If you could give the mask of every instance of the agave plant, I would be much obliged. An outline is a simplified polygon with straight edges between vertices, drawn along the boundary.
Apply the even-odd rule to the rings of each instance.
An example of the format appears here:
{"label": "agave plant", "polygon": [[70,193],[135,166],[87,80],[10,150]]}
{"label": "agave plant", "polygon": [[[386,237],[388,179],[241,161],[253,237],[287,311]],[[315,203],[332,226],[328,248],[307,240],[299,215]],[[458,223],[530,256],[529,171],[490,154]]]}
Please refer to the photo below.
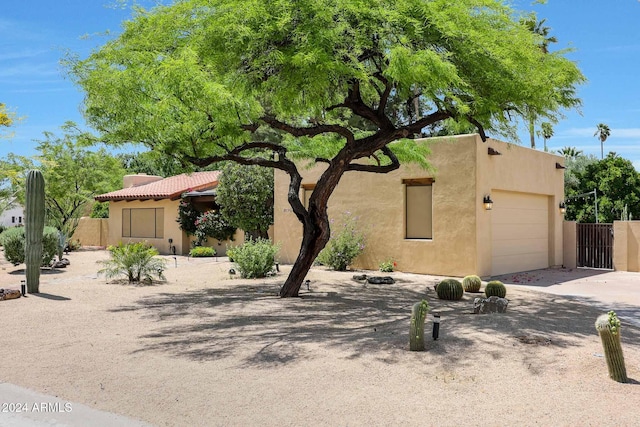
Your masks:
{"label": "agave plant", "polygon": [[163,273],[165,266],[165,260],[157,257],[158,251],[147,243],[143,242],[124,244],[122,242],[115,246],[110,246],[108,249],[111,255],[110,260],[98,261],[106,267],[97,272],[104,275],[108,279],[126,275],[129,282],[139,282],[143,280],[151,282],[153,278],[164,279]]}

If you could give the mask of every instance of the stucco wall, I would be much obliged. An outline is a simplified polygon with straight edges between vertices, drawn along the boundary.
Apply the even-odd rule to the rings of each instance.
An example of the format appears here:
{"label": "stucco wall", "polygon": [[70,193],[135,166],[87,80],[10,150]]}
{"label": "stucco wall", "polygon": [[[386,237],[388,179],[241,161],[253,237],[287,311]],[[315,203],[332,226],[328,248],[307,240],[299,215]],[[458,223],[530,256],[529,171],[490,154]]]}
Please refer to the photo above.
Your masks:
{"label": "stucco wall", "polygon": [[[491,211],[485,211],[482,204],[483,196],[494,190],[515,191],[547,196],[549,209],[549,265],[562,265],[562,217],[556,208],[563,198],[563,170],[554,168],[556,162],[563,162],[560,157],[494,140],[484,143],[477,134],[428,140],[432,150],[429,160],[436,170],[426,171],[414,166],[403,165],[399,170],[386,174],[346,172],[329,201],[329,216],[335,220],[343,211],[349,211],[359,219],[360,228],[366,232],[368,238],[366,250],[353,266],[376,270],[380,262],[390,258],[396,261],[400,271],[456,276],[463,276],[468,274],[491,275]],[[405,189],[403,179],[433,177],[433,239],[405,239]],[[280,261],[286,263],[292,263],[298,255],[302,228],[287,202],[289,180],[286,174],[276,170],[275,180],[274,239],[281,244]],[[320,165],[310,169],[300,168],[304,184],[314,184],[325,167]],[[501,152],[502,156],[488,156],[487,151],[489,145]]]}
{"label": "stucco wall", "polygon": [[615,270],[635,272],[640,272],[640,221],[614,221],[614,240],[613,261]]}
{"label": "stucco wall", "polygon": [[[149,242],[152,245],[162,254],[171,254],[168,238],[172,238],[177,254],[183,254],[188,253],[189,248],[185,234],[179,227],[177,220],[176,222],[179,201],[165,200],[154,201],[154,200],[139,201],[111,201],[109,204],[109,220],[108,245],[115,245],[122,241],[123,243],[145,241]],[[122,209],[138,209],[140,208],[164,208],[163,225],[163,238],[146,238],[122,237]]]}
{"label": "stucco wall", "polygon": [[563,226],[563,265],[565,268],[574,269],[577,267],[577,232],[576,221],[564,221]]}
{"label": "stucco wall", "polygon": [[81,217],[79,221],[76,229],[71,239],[72,240],[78,240],[82,246],[108,246],[108,236],[109,230],[108,223],[108,219],[84,217]]}

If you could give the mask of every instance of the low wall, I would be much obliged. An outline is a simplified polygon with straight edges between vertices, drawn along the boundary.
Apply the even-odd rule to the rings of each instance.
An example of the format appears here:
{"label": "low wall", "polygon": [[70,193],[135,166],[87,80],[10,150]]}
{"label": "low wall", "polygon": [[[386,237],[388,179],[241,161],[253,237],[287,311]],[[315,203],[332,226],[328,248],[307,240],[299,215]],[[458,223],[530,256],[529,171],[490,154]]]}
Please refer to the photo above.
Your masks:
{"label": "low wall", "polygon": [[614,229],[614,241],[613,262],[615,270],[635,272],[640,272],[640,221],[614,221],[613,225]]}
{"label": "low wall", "polygon": [[108,219],[82,217],[79,221],[78,225],[71,239],[72,240],[78,240],[82,246],[107,246],[108,228]]}

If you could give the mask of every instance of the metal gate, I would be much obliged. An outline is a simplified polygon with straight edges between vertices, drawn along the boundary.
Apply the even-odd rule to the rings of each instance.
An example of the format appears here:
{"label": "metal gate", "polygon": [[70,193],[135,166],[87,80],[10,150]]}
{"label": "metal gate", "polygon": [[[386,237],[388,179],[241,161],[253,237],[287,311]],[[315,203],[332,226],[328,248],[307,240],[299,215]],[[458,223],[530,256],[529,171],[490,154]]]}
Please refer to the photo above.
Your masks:
{"label": "metal gate", "polygon": [[592,224],[578,223],[576,232],[577,250],[577,266],[582,267],[606,269],[613,269],[613,228],[612,224]]}

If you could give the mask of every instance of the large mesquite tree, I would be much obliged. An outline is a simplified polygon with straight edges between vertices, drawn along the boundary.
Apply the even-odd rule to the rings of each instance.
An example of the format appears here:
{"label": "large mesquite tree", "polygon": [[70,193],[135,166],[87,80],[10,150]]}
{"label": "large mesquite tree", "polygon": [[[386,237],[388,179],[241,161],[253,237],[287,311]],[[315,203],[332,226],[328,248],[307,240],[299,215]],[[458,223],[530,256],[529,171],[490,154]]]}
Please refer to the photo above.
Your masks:
{"label": "large mesquite tree", "polygon": [[[327,201],[345,172],[385,173],[397,169],[402,161],[415,161],[426,166],[425,147],[410,140],[423,130],[448,120],[473,124],[484,139],[486,133],[514,135],[512,119],[526,108],[547,116],[579,104],[574,87],[584,79],[577,67],[559,53],[543,54],[534,35],[520,21],[521,16],[498,0],[324,0],[186,0],[140,12],[124,25],[124,32],[85,59],[69,58],[70,72],[86,93],[84,109],[88,122],[101,132],[106,143],[136,142],[202,167],[221,160],[280,169],[290,176],[288,201],[304,228],[300,253],[280,292],[282,297],[296,296],[306,273],[330,236]],[[301,177],[295,160],[304,158],[327,165],[305,207],[299,197]]]}

